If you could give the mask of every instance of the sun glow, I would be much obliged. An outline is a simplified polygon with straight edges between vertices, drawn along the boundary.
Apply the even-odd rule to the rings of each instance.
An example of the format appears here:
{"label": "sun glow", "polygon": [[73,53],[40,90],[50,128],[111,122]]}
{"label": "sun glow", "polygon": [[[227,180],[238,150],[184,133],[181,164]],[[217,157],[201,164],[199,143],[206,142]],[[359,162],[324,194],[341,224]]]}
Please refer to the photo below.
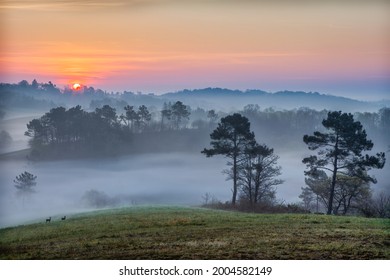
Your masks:
{"label": "sun glow", "polygon": [[81,85],[79,83],[75,83],[72,85],[72,89],[75,90],[80,90],[81,89]]}

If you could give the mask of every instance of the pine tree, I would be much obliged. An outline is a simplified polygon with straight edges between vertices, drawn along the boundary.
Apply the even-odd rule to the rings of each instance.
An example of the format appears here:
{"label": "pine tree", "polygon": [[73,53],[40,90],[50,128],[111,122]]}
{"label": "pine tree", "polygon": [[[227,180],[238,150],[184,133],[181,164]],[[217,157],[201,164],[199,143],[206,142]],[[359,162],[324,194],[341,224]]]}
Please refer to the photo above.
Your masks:
{"label": "pine tree", "polygon": [[25,201],[25,197],[33,193],[34,191],[33,187],[36,185],[36,181],[37,177],[30,173],[26,171],[15,177],[14,183],[14,187],[18,190],[18,194],[22,197],[23,204],[23,206]]}
{"label": "pine tree", "polygon": [[237,197],[238,187],[238,170],[239,162],[244,155],[250,142],[254,145],[255,143],[255,138],[254,133],[250,131],[250,121],[245,117],[236,113],[222,118],[216,129],[210,134],[212,149],[205,149],[200,153],[202,153],[209,157],[217,155],[223,155],[232,160],[227,164],[232,166],[233,191],[232,204],[235,205]]}
{"label": "pine tree", "polygon": [[353,115],[349,113],[343,113],[340,111],[328,112],[328,118],[323,120],[322,124],[327,130],[326,134],[316,130],[312,136],[304,135],[303,140],[308,146],[309,150],[318,150],[317,155],[310,156],[303,159],[303,163],[307,165],[308,171],[304,171],[306,176],[313,176],[320,171],[330,172],[331,181],[329,189],[329,194],[327,214],[330,215],[333,210],[333,203],[338,175],[342,175],[359,178],[366,182],[376,183],[376,179],[368,175],[368,171],[372,168],[382,169],[385,163],[385,154],[382,152],[375,155],[362,154],[363,151],[370,151],[373,147],[372,141],[367,139],[367,135],[360,122],[354,120]]}

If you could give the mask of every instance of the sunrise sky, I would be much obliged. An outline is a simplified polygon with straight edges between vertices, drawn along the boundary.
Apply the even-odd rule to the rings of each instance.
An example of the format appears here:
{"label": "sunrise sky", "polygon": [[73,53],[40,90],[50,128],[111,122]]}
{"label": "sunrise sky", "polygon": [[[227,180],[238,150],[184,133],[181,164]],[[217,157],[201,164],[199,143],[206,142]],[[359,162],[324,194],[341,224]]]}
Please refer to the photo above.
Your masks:
{"label": "sunrise sky", "polygon": [[261,89],[269,91],[290,90],[318,91],[323,93],[370,100],[390,98],[390,1],[380,0],[363,1],[353,0],[336,1],[304,0],[297,1],[245,0],[101,0],[81,1],[59,0],[17,0],[13,1],[0,1],[0,31],[1,37],[0,82],[16,82],[25,79],[31,82],[34,78],[41,82],[51,81],[61,87],[77,82],[81,84],[110,91],[121,91],[125,90],[160,93],[188,88],[220,87],[236,89]]}

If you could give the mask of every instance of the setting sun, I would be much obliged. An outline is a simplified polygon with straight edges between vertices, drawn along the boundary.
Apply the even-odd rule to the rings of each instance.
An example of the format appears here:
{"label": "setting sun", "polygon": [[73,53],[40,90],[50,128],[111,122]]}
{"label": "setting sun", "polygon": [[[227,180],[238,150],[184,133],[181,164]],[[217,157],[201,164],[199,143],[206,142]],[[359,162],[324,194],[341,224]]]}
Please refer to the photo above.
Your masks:
{"label": "setting sun", "polygon": [[72,87],[74,91],[75,90],[79,90],[81,87],[82,86],[78,83],[74,83]]}

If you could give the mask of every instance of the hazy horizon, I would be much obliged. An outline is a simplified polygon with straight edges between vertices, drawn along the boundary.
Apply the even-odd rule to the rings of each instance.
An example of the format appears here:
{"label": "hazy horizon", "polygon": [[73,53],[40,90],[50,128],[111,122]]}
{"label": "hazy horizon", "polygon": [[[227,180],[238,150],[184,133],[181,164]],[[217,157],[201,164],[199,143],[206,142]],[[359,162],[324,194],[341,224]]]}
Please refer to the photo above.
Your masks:
{"label": "hazy horizon", "polygon": [[[96,90],[102,90],[108,94],[113,93],[117,93],[132,92],[136,94],[140,94],[145,95],[153,94],[159,96],[170,93],[174,93],[186,90],[199,90],[211,88],[218,88],[230,90],[234,91],[237,90],[242,92],[256,90],[264,91],[271,94],[286,91],[296,92],[317,93],[324,95],[347,98],[349,99],[367,102],[371,102],[384,101],[390,100],[390,97],[387,92],[382,95],[373,93],[372,91],[368,91],[360,90],[360,93],[355,91],[355,95],[353,96],[348,95],[348,93],[340,93],[326,92],[308,88],[306,90],[299,88],[294,89],[290,88],[281,88],[277,90],[269,90],[262,88],[231,87],[222,86],[224,85],[219,86],[191,87],[173,87],[172,89],[164,90],[161,89],[156,91],[140,90],[135,90],[130,87],[132,86],[112,87],[107,87],[103,85],[100,88],[92,84],[80,84],[83,86],[88,87],[92,87]],[[65,90],[72,89],[72,84],[55,84],[56,87],[61,90]],[[0,83],[9,84],[16,84],[26,79],[15,81],[0,81]],[[52,81],[38,81],[37,82],[47,83]],[[28,81],[30,83],[35,79]]]}
{"label": "hazy horizon", "polygon": [[2,32],[0,67],[0,76],[7,82],[15,83],[23,79],[29,80],[50,81],[61,86],[78,83],[110,91],[130,90],[134,92],[153,93],[159,94],[184,89],[215,87],[235,89],[259,89],[271,92],[287,90],[298,91],[309,91],[361,100],[379,100],[387,98],[390,91],[389,31],[390,25],[388,14],[390,2],[380,0],[366,1],[353,0],[345,1],[263,1],[177,0],[148,0],[78,1],[21,0],[17,1],[3,1],[0,5]]}

